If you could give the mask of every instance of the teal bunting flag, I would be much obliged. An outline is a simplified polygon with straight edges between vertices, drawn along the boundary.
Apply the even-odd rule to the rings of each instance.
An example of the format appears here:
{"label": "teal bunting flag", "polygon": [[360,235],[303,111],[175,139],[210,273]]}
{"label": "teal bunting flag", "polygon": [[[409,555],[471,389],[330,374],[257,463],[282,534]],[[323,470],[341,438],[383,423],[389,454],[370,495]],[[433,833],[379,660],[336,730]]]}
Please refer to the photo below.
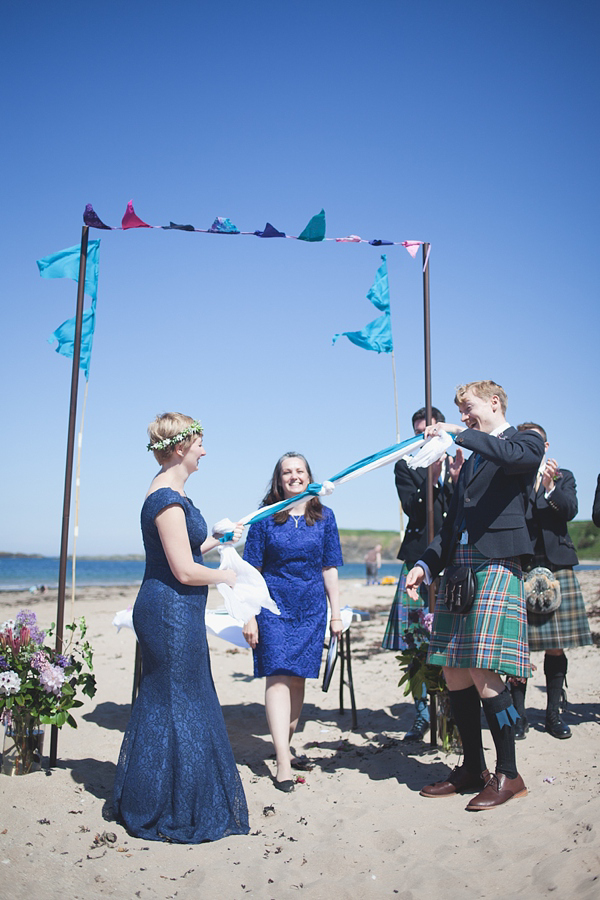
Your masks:
{"label": "teal bunting flag", "polygon": [[325,240],[326,228],[325,212],[323,208],[318,215],[313,216],[297,239],[309,242],[317,242]]}
{"label": "teal bunting flag", "polygon": [[346,336],[351,342],[364,349],[379,352],[391,353],[393,349],[389,292],[389,287],[386,255],[381,255],[382,263],[377,272],[374,284],[368,292],[367,297],[378,309],[382,311],[383,315],[372,321],[359,331],[338,333],[333,336],[333,345],[340,336]]}
{"label": "teal bunting flag", "polygon": [[[83,312],[80,358],[80,368],[84,371],[85,379],[89,380],[89,372],[95,323],[95,314],[96,302],[92,300],[92,307]],[[59,326],[48,340],[49,344],[58,341],[56,352],[68,358],[73,358],[74,352],[75,326],[77,320],[73,317]]]}
{"label": "teal bunting flag", "polygon": [[[81,249],[78,245],[57,252],[41,259],[37,260],[38,269],[41,277],[50,278],[68,278],[78,281],[79,277],[80,257]],[[89,241],[87,251],[86,274],[84,291],[93,299],[97,299],[100,239]]]}

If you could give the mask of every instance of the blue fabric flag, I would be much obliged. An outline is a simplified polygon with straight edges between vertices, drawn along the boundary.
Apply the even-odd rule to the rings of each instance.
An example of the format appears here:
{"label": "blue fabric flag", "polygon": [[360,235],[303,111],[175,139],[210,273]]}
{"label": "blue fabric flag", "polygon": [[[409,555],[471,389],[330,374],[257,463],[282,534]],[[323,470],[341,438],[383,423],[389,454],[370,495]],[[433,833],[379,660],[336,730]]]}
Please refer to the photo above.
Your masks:
{"label": "blue fabric flag", "polygon": [[[63,250],[38,260],[37,263],[41,277],[50,278],[68,278],[78,281],[80,261],[80,246],[78,245]],[[97,297],[100,239],[89,241],[87,251],[86,273],[84,290],[94,301]]]}
{"label": "blue fabric flag", "polygon": [[333,344],[341,336],[345,336],[353,343],[364,349],[375,351],[379,353],[384,352],[388,353],[393,351],[393,346],[391,326],[391,318],[388,311],[381,316],[366,325],[361,331],[338,333],[333,336]]}
{"label": "blue fabric flag", "polygon": [[324,208],[322,209],[318,215],[313,216],[297,239],[309,242],[319,242],[324,240],[326,232],[326,221]]}
{"label": "blue fabric flag", "polygon": [[[94,300],[90,309],[84,310],[83,314],[80,359],[80,367],[84,372],[87,381],[89,377],[89,372],[95,323],[95,312],[96,304]],[[74,352],[75,326],[76,321],[74,316],[59,326],[48,340],[49,344],[58,341],[56,352],[68,358],[73,358]]]}
{"label": "blue fabric flag", "polygon": [[386,255],[381,255],[382,263],[377,272],[374,283],[366,297],[384,314],[366,325],[361,331],[338,333],[333,336],[333,345],[340,336],[346,336],[351,342],[364,349],[389,353],[393,352],[393,341],[392,336],[388,277]]}
{"label": "blue fabric flag", "polygon": [[386,255],[381,255],[382,263],[377,272],[375,281],[368,293],[367,297],[379,311],[385,312],[390,310],[389,286]]}

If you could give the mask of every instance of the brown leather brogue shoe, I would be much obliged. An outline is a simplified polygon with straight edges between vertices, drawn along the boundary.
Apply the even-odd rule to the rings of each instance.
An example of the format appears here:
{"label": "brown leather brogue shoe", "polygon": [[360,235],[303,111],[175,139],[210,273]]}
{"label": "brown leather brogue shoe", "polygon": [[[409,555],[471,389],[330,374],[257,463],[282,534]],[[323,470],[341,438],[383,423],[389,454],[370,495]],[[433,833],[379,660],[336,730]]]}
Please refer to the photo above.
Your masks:
{"label": "brown leather brogue shoe", "polygon": [[464,765],[455,768],[447,779],[424,787],[420,792],[421,796],[429,798],[440,798],[452,796],[467,791],[481,790],[485,783],[484,779],[481,775],[470,772]]}
{"label": "brown leather brogue shoe", "polygon": [[493,809],[516,797],[521,797],[527,794],[527,789],[520,775],[513,779],[508,778],[505,774],[499,773],[490,775],[489,772],[484,789],[470,801],[466,808],[469,811],[481,811]]}

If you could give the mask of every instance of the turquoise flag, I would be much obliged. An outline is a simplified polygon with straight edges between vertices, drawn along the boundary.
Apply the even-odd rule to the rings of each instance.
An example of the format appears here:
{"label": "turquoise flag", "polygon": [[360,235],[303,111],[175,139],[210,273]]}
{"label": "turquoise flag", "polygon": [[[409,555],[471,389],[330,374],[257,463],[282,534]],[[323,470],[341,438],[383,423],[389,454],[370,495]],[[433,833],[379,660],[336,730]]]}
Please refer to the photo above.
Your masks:
{"label": "turquoise flag", "polygon": [[389,286],[386,255],[381,255],[382,263],[377,272],[375,281],[368,293],[367,297],[373,304],[378,309],[383,312],[390,311]]}
{"label": "turquoise flag", "polygon": [[[50,278],[68,278],[78,281],[79,277],[80,255],[80,245],[62,250],[38,260],[37,263],[41,277]],[[89,241],[87,251],[86,273],[84,290],[94,301],[97,297],[100,239]]]}
{"label": "turquoise flag", "polygon": [[297,239],[309,242],[319,242],[324,240],[326,232],[326,222],[324,209],[322,209],[319,214],[313,216]]}
{"label": "turquoise flag", "polygon": [[382,263],[377,272],[375,282],[366,296],[379,310],[383,311],[383,315],[369,323],[361,331],[338,333],[333,336],[333,345],[340,336],[346,336],[351,342],[364,349],[389,353],[393,351],[388,277],[386,255],[381,255]]}
{"label": "turquoise flag", "polygon": [[[83,314],[80,359],[80,367],[84,372],[85,377],[88,381],[95,323],[96,304],[94,300],[90,309],[84,310]],[[76,320],[74,316],[65,322],[54,331],[48,342],[58,341],[56,352],[68,358],[73,358],[74,352],[75,326]]]}

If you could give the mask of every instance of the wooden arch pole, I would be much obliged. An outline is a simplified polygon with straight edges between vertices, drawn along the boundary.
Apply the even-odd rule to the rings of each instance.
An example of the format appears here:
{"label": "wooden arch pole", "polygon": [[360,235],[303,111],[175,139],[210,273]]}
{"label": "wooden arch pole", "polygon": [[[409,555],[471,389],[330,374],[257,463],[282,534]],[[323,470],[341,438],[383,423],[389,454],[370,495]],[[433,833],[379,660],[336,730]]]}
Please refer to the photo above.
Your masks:
{"label": "wooden arch pole", "polygon": [[[430,243],[424,243],[422,247],[423,261],[423,293],[424,315],[424,344],[426,421],[428,425],[432,422],[431,360],[430,307]],[[432,466],[427,468],[426,493],[426,523],[428,544],[434,539],[433,481]],[[435,693],[430,695],[430,744],[435,747],[437,743],[437,714]],[[435,582],[429,586],[429,611],[433,612],[435,605]]]}
{"label": "wooden arch pole", "polygon": [[[56,651],[61,652],[63,644],[64,613],[71,499],[77,406],[77,399],[79,376],[83,314],[84,295],[89,227],[84,225],[82,230],[75,324],[75,328],[69,416],[66,459],[59,572],[56,625]],[[57,762],[58,727],[52,725],[49,764],[53,768]]]}

